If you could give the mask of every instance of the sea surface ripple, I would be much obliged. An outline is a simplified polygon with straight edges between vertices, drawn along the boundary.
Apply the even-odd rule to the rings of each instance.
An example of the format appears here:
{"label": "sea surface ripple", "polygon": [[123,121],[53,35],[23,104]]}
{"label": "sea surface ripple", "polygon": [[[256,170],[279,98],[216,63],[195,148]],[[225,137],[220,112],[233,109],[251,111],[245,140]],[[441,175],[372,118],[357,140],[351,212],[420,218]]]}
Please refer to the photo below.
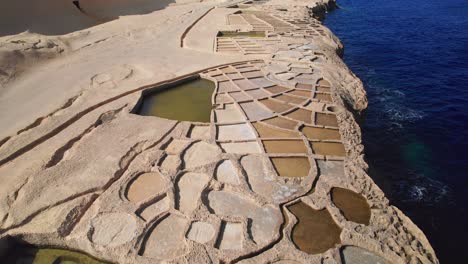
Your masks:
{"label": "sea surface ripple", "polygon": [[363,116],[362,125],[367,160],[371,168],[370,174],[387,195],[392,203],[404,211],[427,235],[442,263],[465,263],[468,258],[468,252],[465,248],[468,235],[467,190],[468,184],[468,0],[415,0],[411,1],[395,0],[338,0],[341,9],[329,13],[324,23],[341,39],[345,46],[344,59],[353,72],[362,79],[368,92],[369,108]]}

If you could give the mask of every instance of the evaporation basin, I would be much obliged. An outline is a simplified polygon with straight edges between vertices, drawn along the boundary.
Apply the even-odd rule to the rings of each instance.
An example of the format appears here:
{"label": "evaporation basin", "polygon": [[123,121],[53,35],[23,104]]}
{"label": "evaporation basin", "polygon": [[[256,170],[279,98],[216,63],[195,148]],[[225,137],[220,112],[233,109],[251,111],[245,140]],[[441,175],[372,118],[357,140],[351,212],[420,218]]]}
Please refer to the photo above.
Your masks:
{"label": "evaporation basin", "polygon": [[212,107],[212,95],[215,89],[215,84],[208,80],[200,78],[199,79],[191,80],[178,85],[154,91],[145,95],[144,96],[142,103],[138,110],[137,114],[147,116],[155,116],[173,120],[183,121],[200,122],[209,123]]}

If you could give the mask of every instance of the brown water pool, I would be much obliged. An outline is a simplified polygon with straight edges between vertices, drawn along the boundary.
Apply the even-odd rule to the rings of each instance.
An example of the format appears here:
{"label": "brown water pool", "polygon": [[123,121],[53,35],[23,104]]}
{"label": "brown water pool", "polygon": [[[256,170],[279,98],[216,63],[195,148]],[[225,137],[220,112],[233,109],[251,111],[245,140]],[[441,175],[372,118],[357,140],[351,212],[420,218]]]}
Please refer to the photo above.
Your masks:
{"label": "brown water pool", "polygon": [[305,126],[302,128],[302,132],[306,135],[305,136],[310,139],[331,140],[340,140],[341,136],[340,135],[339,130],[334,129],[322,128]]}
{"label": "brown water pool", "polygon": [[265,147],[266,152],[269,153],[307,153],[307,148],[303,141],[301,140],[264,140],[262,141]]}
{"label": "brown water pool", "polygon": [[311,167],[308,159],[304,157],[274,157],[270,159],[279,176],[286,177],[303,177],[308,176]]}
{"label": "brown water pool", "polygon": [[370,220],[371,215],[371,211],[366,199],[361,195],[350,190],[342,188],[336,187],[331,189],[331,198],[333,202],[340,210],[343,214],[347,220],[366,225],[368,225]]}
{"label": "brown water pool", "polygon": [[300,134],[297,132],[283,130],[270,127],[261,123],[255,122],[257,123],[253,123],[253,125],[261,138],[300,138]]}
{"label": "brown water pool", "polygon": [[309,254],[317,254],[322,253],[335,246],[336,245],[341,243],[340,238],[341,229],[334,221],[327,209],[315,210],[303,202],[299,202],[288,207],[289,211],[296,216],[298,222],[294,227],[292,231],[292,239],[295,245],[301,250]]}

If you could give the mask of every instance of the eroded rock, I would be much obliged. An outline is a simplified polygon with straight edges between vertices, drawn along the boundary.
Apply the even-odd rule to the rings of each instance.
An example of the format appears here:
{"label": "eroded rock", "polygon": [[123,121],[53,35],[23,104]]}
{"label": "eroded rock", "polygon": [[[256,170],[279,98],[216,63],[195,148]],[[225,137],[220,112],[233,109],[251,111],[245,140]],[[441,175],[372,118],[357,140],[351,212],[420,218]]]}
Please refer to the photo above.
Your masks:
{"label": "eroded rock", "polygon": [[222,230],[220,236],[221,236],[220,240],[219,249],[224,250],[241,250],[243,246],[243,239],[244,237],[242,224],[240,223],[224,222]]}
{"label": "eroded rock", "polygon": [[373,253],[358,247],[351,246],[347,246],[340,250],[340,252],[343,264],[388,264],[391,263],[387,261],[383,258]]}
{"label": "eroded rock", "polygon": [[229,160],[225,160],[217,167],[216,172],[216,176],[217,180],[221,182],[236,185],[240,184],[239,183],[239,177],[231,161]]}
{"label": "eroded rock", "polygon": [[218,215],[246,217],[252,219],[252,233],[255,241],[260,244],[264,244],[270,242],[278,233],[280,224],[282,223],[282,217],[278,208],[271,206],[259,206],[255,204],[255,202],[243,197],[238,194],[225,191],[213,191],[208,194],[209,207]]}
{"label": "eroded rock", "polygon": [[179,210],[185,213],[190,214],[197,207],[200,196],[202,191],[204,187],[208,182],[209,178],[206,174],[194,173],[184,173],[181,177],[177,185],[179,190],[178,194],[179,200],[178,204],[179,206]]}
{"label": "eroded rock", "polygon": [[135,217],[131,215],[124,213],[109,213],[100,215],[92,220],[90,228],[91,233],[90,238],[91,242],[100,246],[113,247],[119,246],[132,240],[136,236],[137,228],[137,223]]}
{"label": "eroded rock", "polygon": [[261,195],[267,199],[276,203],[283,201],[289,198],[303,188],[299,186],[293,186],[282,184],[277,181],[277,177],[273,172],[266,170],[264,166],[264,161],[262,157],[250,155],[242,158],[241,163],[247,174],[249,183],[252,187],[253,191]]}
{"label": "eroded rock", "polygon": [[188,169],[194,168],[212,163],[217,161],[218,157],[221,153],[221,150],[215,145],[210,144],[205,142],[198,142],[189,147],[190,148],[186,151],[183,159],[185,163],[185,167]]}
{"label": "eroded rock", "polygon": [[148,206],[141,211],[140,216],[142,218],[146,221],[151,221],[149,220],[153,219],[160,214],[166,211],[170,208],[170,200],[166,195],[164,198]]}
{"label": "eroded rock", "polygon": [[185,253],[187,249],[185,241],[185,229],[188,223],[189,222],[185,219],[175,215],[169,215],[154,227],[146,241],[144,247],[143,256],[151,258],[162,259],[172,259]]}
{"label": "eroded rock", "polygon": [[200,222],[194,222],[192,223],[187,235],[187,238],[194,241],[202,244],[206,243],[211,240],[212,240],[215,234],[215,230],[211,224],[206,222],[202,222],[198,221]]}
{"label": "eroded rock", "polygon": [[126,194],[129,201],[136,203],[146,200],[165,190],[166,186],[166,183],[163,177],[157,172],[152,172],[150,173],[145,173],[138,176],[130,183]]}

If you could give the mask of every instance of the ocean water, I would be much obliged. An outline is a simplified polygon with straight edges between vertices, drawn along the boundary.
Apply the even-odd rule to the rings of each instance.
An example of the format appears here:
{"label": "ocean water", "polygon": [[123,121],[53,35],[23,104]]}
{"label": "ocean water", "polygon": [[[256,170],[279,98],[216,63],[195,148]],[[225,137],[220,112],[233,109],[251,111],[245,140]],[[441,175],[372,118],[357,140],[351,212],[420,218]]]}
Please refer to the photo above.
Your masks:
{"label": "ocean water", "polygon": [[468,263],[465,237],[468,237],[468,215],[467,211],[468,191],[468,0],[462,0],[339,0],[338,4],[341,8],[329,13],[324,22],[345,44],[344,60],[354,73],[362,79],[368,92],[369,106],[362,119],[363,136],[370,173],[374,180],[384,191],[392,203],[404,211],[426,234],[442,263]]}

